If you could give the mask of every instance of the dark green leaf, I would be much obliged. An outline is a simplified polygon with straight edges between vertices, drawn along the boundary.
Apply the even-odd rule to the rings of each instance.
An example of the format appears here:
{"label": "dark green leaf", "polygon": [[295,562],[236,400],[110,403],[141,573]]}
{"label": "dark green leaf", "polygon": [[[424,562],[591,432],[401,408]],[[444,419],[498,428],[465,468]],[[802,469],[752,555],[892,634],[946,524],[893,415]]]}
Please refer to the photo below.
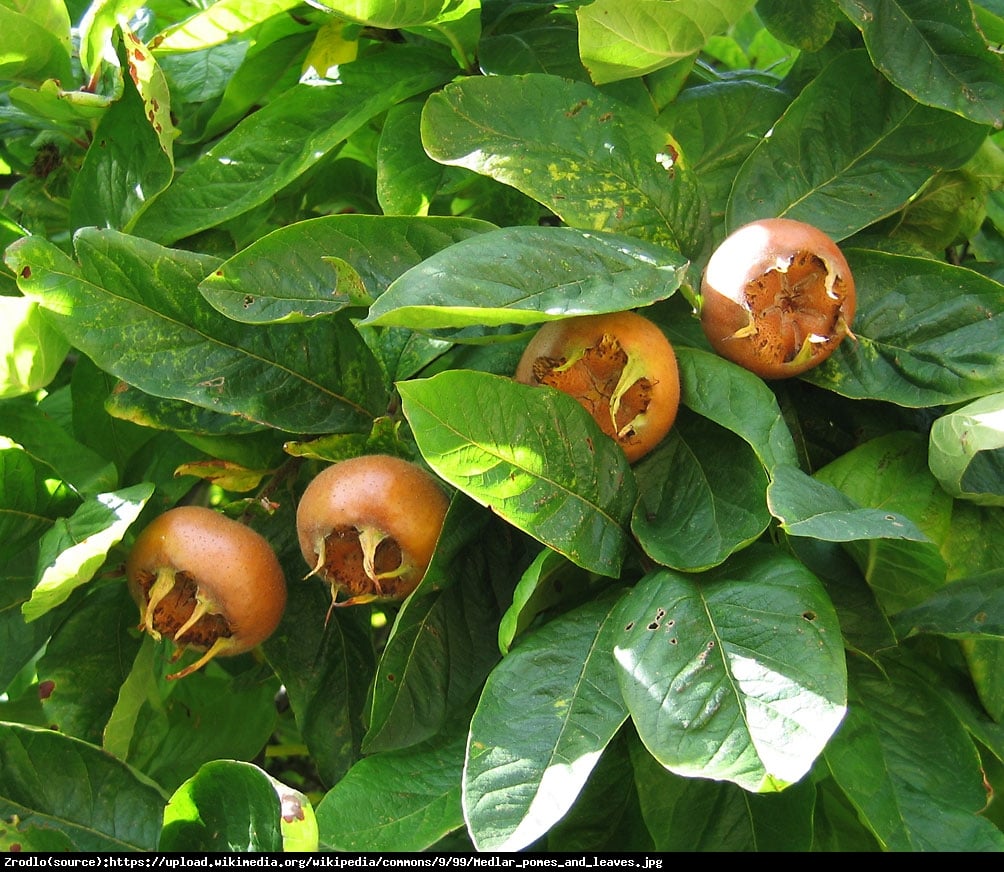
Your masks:
{"label": "dark green leaf", "polygon": [[687,264],[678,254],[630,238],[585,232],[569,228],[525,227],[502,228],[456,243],[408,270],[374,303],[364,324],[397,325],[420,329],[530,325],[567,316],[638,308],[673,295],[685,276]]}
{"label": "dark green leaf", "polygon": [[200,285],[200,291],[213,306],[233,320],[250,323],[299,321],[334,313],[357,303],[343,290],[331,258],[337,258],[353,270],[370,297],[379,297],[398,276],[442,249],[493,228],[489,223],[462,218],[369,216],[348,214],[321,217],[287,225],[256,241],[213,271]]}
{"label": "dark green leaf", "polygon": [[815,786],[810,778],[779,793],[751,795],[733,783],[700,778],[683,778],[663,768],[638,742],[631,747],[634,770],[642,811],[654,838],[656,850],[667,852],[725,852],[808,851],[813,833]]}
{"label": "dark green leaf", "polygon": [[152,851],[156,849],[165,797],[159,790],[124,764],[94,746],[50,730],[0,723],[0,817],[8,827],[15,819],[19,828],[45,827],[63,833],[74,851],[86,852]]}
{"label": "dark green leaf", "polygon": [[967,401],[1001,389],[1004,384],[1004,347],[997,321],[1004,315],[1004,291],[999,283],[964,268],[922,258],[860,250],[847,252],[857,288],[857,311],[852,327],[858,340],[846,339],[827,361],[804,375],[807,380],[848,397],[881,399],[909,408]]}
{"label": "dark green leaf", "polygon": [[860,506],[904,516],[913,522],[929,541],[911,541],[887,538],[848,542],[847,547],[885,610],[890,614],[920,603],[944,584],[948,569],[939,547],[946,536],[952,513],[952,503],[927,468],[925,446],[920,435],[900,431],[872,440],[846,453],[816,473],[818,479],[838,489]]}
{"label": "dark green leaf", "polygon": [[648,575],[625,598],[614,616],[620,635],[615,650],[621,689],[639,733],[649,752],[669,770],[681,775],[731,781],[751,792],[776,792],[800,780],[809,770],[843,717],[846,698],[844,655],[837,617],[822,585],[800,562],[770,547],[750,547],[721,566],[696,578],[665,570]]}
{"label": "dark green leaf", "polygon": [[469,832],[479,850],[510,851],[527,847],[567,813],[603,751],[627,716],[618,688],[616,671],[611,657],[618,620],[610,615],[615,599],[608,595],[552,620],[518,644],[490,675],[471,724],[464,778],[463,801]]}
{"label": "dark green leaf", "polygon": [[989,821],[977,815],[986,804],[986,792],[979,757],[972,741],[935,687],[902,669],[887,663],[884,675],[860,663],[850,673],[850,703],[846,719],[824,754],[830,771],[861,817],[886,851],[1004,851],[1004,834]]}
{"label": "dark green leaf", "polygon": [[989,637],[1004,638],[1004,571],[998,569],[976,576],[956,581],[942,589],[918,606],[903,611],[896,615],[894,624],[901,638],[920,633],[934,633],[956,638]]}
{"label": "dark green leaf", "polygon": [[[763,466],[751,448],[732,433],[706,419],[683,409],[679,414],[669,435],[655,450],[635,465],[640,494],[632,515],[632,530],[645,552],[658,563],[681,571],[696,571],[720,564],[732,553],[755,540],[766,528],[770,520],[765,499],[768,478]],[[729,456],[727,466],[719,459]]]}
{"label": "dark green leaf", "polygon": [[208,763],[194,776],[179,787],[170,800],[164,812],[164,824],[158,848],[167,852],[277,852],[282,850],[279,797],[268,776],[255,765],[232,760],[217,760]]}
{"label": "dark green leaf", "polygon": [[894,87],[874,69],[863,51],[843,53],[799,94],[735,176],[727,217],[730,230],[759,217],[785,217],[812,223],[838,241],[905,206],[937,169],[961,167],[976,151],[986,137],[986,128],[947,112],[920,105]]}
{"label": "dark green leaf", "polygon": [[694,411],[742,437],[752,448],[769,473],[780,464],[797,465],[797,456],[794,443],[773,393],[761,379],[744,369],[707,351],[676,345],[675,350],[679,366],[681,383],[681,402]]}
{"label": "dark green leaf", "polygon": [[453,730],[414,748],[377,754],[359,761],[322,799],[316,810],[322,849],[342,851],[418,852],[429,848],[445,835],[463,826],[460,795],[460,786],[466,730]]}
{"label": "dark green leaf", "polygon": [[781,465],[774,469],[767,495],[771,513],[781,521],[783,529],[790,535],[811,537],[820,540],[834,542],[887,538],[928,541],[927,536],[918,529],[914,523],[904,516],[874,508],[861,508],[849,497],[836,488],[809,476],[796,467]]}
{"label": "dark green leaf", "polygon": [[758,0],[756,13],[773,35],[783,42],[808,52],[818,51],[827,43],[833,34],[840,12],[831,0],[804,0],[796,5],[784,0]]}
{"label": "dark green leaf", "polygon": [[236,324],[202,302],[196,290],[199,281],[219,263],[214,258],[161,247],[146,240],[110,231],[82,230],[74,238],[80,266],[43,240],[29,237],[6,251],[26,293],[35,295],[75,345],[85,351],[100,367],[145,391],[235,415],[292,432],[349,432],[369,429],[373,417],[386,408],[380,369],[352,325],[347,321],[275,326],[265,330]]}
{"label": "dark green leaf", "polygon": [[991,53],[974,20],[972,4],[963,0],[838,0],[840,8],[861,31],[873,64],[897,86],[921,103],[946,109],[982,124],[990,124],[999,129],[1004,125],[1004,69],[997,54]]}
{"label": "dark green leaf", "polygon": [[548,207],[573,227],[637,236],[695,259],[706,242],[704,203],[695,181],[672,138],[648,118],[590,86],[548,75],[476,77],[446,86],[427,100],[421,126],[426,151],[442,163],[463,166],[519,189]]}
{"label": "dark green leaf", "polygon": [[578,564],[601,574],[616,576],[630,544],[626,529],[636,489],[623,450],[602,432],[586,411],[571,397],[550,388],[529,387],[495,375],[454,370],[430,378],[399,383],[403,407],[425,461],[444,479],[519,528]]}
{"label": "dark green leaf", "polygon": [[399,102],[443,83],[455,72],[440,53],[421,48],[400,48],[396,51],[374,54],[340,66],[338,83],[299,84],[284,95],[251,115],[198,159],[145,211],[134,229],[136,233],[161,242],[173,242],[250,210],[291,184],[367,122]]}

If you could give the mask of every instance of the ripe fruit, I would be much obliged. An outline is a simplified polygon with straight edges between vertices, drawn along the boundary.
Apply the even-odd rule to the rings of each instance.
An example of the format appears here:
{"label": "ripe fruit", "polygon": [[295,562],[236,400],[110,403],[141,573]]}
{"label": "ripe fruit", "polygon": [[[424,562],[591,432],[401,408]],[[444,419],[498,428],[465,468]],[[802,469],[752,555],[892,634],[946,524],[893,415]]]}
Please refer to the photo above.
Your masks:
{"label": "ripe fruit", "polygon": [[774,379],[797,375],[823,362],[850,332],[856,305],[855,284],[847,262],[835,243],[817,227],[789,219],[767,219],[748,223],[728,236],[711,256],[702,279],[701,325],[716,352],[762,377]]}
{"label": "ripe fruit", "polygon": [[[382,600],[403,600],[415,589],[425,574],[434,553],[448,506],[448,498],[434,477],[413,463],[389,455],[365,455],[341,461],[324,469],[307,486],[297,507],[297,529],[302,555],[312,571],[331,586],[332,607],[353,605]],[[338,602],[339,593],[348,594],[348,599]]]}
{"label": "ripe fruit", "polygon": [[187,506],[172,509],[158,516],[138,535],[126,563],[127,586],[140,608],[142,628],[157,640],[166,635],[178,647],[172,660],[177,660],[188,647],[205,652],[196,662],[167,678],[174,679],[189,675],[217,656],[233,656],[250,650],[268,638],[279,624],[286,602],[286,583],[277,557],[266,539],[247,526],[207,507]]}
{"label": "ripe fruit", "polygon": [[629,462],[633,463],[653,449],[670,430],[676,418],[680,397],[679,376],[675,353],[665,335],[653,322],[632,310],[613,313],[579,316],[544,323],[527,346],[516,369],[515,379],[523,384],[552,386],[575,398],[592,416],[602,431],[620,444]]}

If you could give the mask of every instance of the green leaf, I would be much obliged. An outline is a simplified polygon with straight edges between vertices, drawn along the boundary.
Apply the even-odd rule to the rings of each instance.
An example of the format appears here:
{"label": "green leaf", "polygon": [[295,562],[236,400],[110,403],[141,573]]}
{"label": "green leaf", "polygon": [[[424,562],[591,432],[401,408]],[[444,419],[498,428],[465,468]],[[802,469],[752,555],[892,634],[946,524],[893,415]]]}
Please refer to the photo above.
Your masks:
{"label": "green leaf", "polygon": [[570,228],[520,226],[498,229],[463,240],[427,258],[400,276],[372,306],[363,324],[403,326],[422,329],[531,325],[572,315],[618,311],[640,307],[668,297],[681,285],[688,263],[673,252],[626,237],[586,232]]}
{"label": "green leaf", "polygon": [[16,829],[42,827],[62,833],[75,851],[92,852],[156,851],[165,797],[159,789],[124,764],[94,746],[50,730],[0,722],[0,816],[8,827],[16,820]]}
{"label": "green leaf", "polygon": [[215,308],[233,320],[249,323],[300,321],[335,313],[358,303],[342,288],[331,258],[337,258],[356,274],[368,296],[378,298],[398,276],[442,249],[469,238],[480,238],[493,225],[466,218],[377,216],[346,214],[320,217],[289,224],[257,240],[214,270],[198,287],[202,294]]}
{"label": "green leaf", "polygon": [[430,378],[398,383],[404,411],[425,461],[445,480],[526,533],[562,553],[577,564],[604,575],[616,576],[629,546],[627,527],[636,489],[622,448],[603,433],[578,402],[557,390],[519,385],[506,378],[484,373],[451,370]]}
{"label": "green leaf", "polygon": [[277,852],[282,850],[279,799],[268,775],[252,764],[230,760],[216,760],[206,764],[173,794],[164,811],[163,828],[157,849],[169,852]]}
{"label": "green leaf", "polygon": [[922,106],[891,85],[871,66],[863,50],[841,54],[797,95],[766,138],[762,139],[735,177],[726,217],[730,230],[759,217],[786,217],[813,224],[838,241],[903,208],[937,170],[962,166],[977,150],[986,137],[986,128],[941,110]]}
{"label": "green leaf", "polygon": [[188,52],[220,44],[248,31],[267,19],[281,14],[299,5],[298,0],[260,0],[250,3],[245,0],[217,0],[211,4],[161,31],[152,42],[158,52]]}
{"label": "green leaf", "polygon": [[379,753],[361,760],[323,797],[316,810],[322,849],[355,852],[421,851],[430,848],[445,835],[462,827],[464,822],[460,802],[460,786],[466,731],[454,729],[418,746],[404,750]]}
{"label": "green leaf", "polygon": [[386,408],[382,372],[352,325],[346,321],[258,328],[236,324],[207,305],[195,289],[202,277],[219,263],[212,257],[163,248],[142,238],[85,228],[74,236],[80,266],[43,239],[28,238],[7,249],[8,261],[21,277],[22,291],[38,300],[77,348],[87,353],[98,366],[147,392],[229,414],[291,432],[368,432],[373,418]]}
{"label": "green leaf", "polygon": [[[647,555],[660,564],[683,571],[699,571],[722,563],[730,554],[754,541],[768,526],[770,518],[765,502],[768,475],[751,448],[732,433],[706,419],[684,409],[679,413],[672,429],[663,443],[635,466],[640,493],[632,515],[632,530]],[[729,464],[721,464],[721,458],[728,456]]]}
{"label": "green leaf", "polygon": [[41,703],[47,723],[62,732],[95,744],[103,744],[103,732],[118,699],[120,685],[127,677],[141,644],[140,638],[133,631],[137,624],[137,607],[121,583],[101,589],[79,600],[49,639],[36,668]]}
{"label": "green leaf", "polygon": [[978,815],[988,800],[979,757],[973,742],[936,687],[893,663],[886,663],[882,675],[858,660],[850,674],[850,702],[846,719],[824,754],[828,768],[860,816],[886,851],[1001,851],[1004,847],[1004,834],[988,820]]}
{"label": "green leaf", "polygon": [[468,710],[500,654],[493,629],[499,624],[503,603],[493,584],[516,555],[504,523],[466,498],[453,499],[432,560],[418,589],[401,605],[380,656],[368,712],[368,729],[361,745],[367,755],[412,746],[437,734],[454,715]]}
{"label": "green leaf", "polygon": [[652,72],[700,51],[711,36],[725,32],[755,5],[755,0],[677,0],[671,4],[654,0],[595,0],[576,9],[579,31],[579,42],[582,61],[596,84],[608,83]]}
{"label": "green leaf", "polygon": [[782,464],[797,465],[797,455],[793,439],[773,393],[763,380],[744,369],[708,351],[677,345],[675,351],[679,367],[681,384],[681,402],[694,411],[742,437],[752,448],[769,473]]}
{"label": "green leaf", "polygon": [[947,536],[952,514],[952,503],[927,468],[924,440],[918,433],[895,432],[872,440],[842,455],[816,473],[817,478],[842,492],[860,506],[908,517],[930,541],[911,541],[887,538],[848,542],[846,547],[857,563],[882,606],[890,614],[919,603],[944,585],[948,567],[939,549]]}
{"label": "green leaf", "polygon": [[706,220],[702,195],[673,138],[647,117],[587,84],[541,74],[520,76],[472,77],[449,85],[429,97],[422,116],[422,136],[427,152],[441,163],[466,167],[517,189],[540,202],[573,227],[639,237],[695,259],[705,244]]}
{"label": "green leaf", "polygon": [[684,776],[728,780],[751,792],[776,792],[800,780],[808,772],[843,717],[846,698],[844,655],[837,615],[822,585],[800,562],[770,547],[752,547],[738,553],[722,566],[693,578],[664,569],[646,576],[624,599],[614,617],[621,634],[615,649],[621,689],[640,737],[652,755],[671,771]]}
{"label": "green leaf", "polygon": [[[331,603],[329,588],[316,579],[302,580],[289,573],[287,606],[277,631],[262,645],[268,661],[286,689],[299,733],[309,749],[311,759],[323,784],[333,784],[343,777],[357,758],[363,733],[362,716],[366,697],[374,675],[374,654],[368,608],[334,609],[326,620]],[[303,564],[302,575],[310,569]]]}
{"label": "green leaf", "polygon": [[399,102],[443,83],[455,72],[440,55],[424,49],[399,47],[396,51],[364,57],[339,67],[339,83],[299,84],[245,119],[201,156],[145,211],[133,230],[138,234],[160,242],[171,242],[213,226],[258,206],[299,178],[366,123]]}
{"label": "green leaf", "polygon": [[70,206],[70,220],[73,227],[94,226],[128,230],[138,217],[170,183],[174,171],[173,142],[176,132],[170,118],[170,96],[164,75],[134,34],[126,29],[124,35],[132,75],[125,77],[122,96],[109,107],[98,124],[80,170],[75,177]]}
{"label": "green leaf", "polygon": [[873,539],[905,539],[928,542],[927,536],[918,529],[914,523],[902,515],[873,508],[862,508],[843,492],[819,479],[812,478],[796,467],[783,465],[775,468],[767,492],[768,503],[771,513],[780,520],[783,528],[788,535],[809,537],[827,542],[842,542]]}
{"label": "green leaf", "polygon": [[922,633],[933,633],[954,638],[1004,637],[1004,571],[997,569],[951,583],[917,606],[895,615],[894,624],[901,638]]}
{"label": "green leaf", "polygon": [[857,288],[857,310],[852,328],[858,340],[846,339],[829,359],[803,376],[806,380],[847,397],[880,399],[907,407],[923,407],[968,401],[999,390],[1004,382],[1004,345],[997,324],[1004,311],[1004,294],[999,283],[967,269],[924,258],[862,250],[846,251]]}
{"label": "green leaf", "polygon": [[977,400],[938,418],[932,425],[929,440],[929,463],[931,470],[949,495],[981,505],[1004,506],[1004,392],[998,392]]}
{"label": "green leaf", "polygon": [[64,4],[52,2],[30,3],[5,3],[0,6],[0,30],[4,35],[4,43],[0,51],[0,79],[40,84],[49,78],[69,83],[73,79],[71,61],[70,21]]}
{"label": "green leaf", "polygon": [[428,214],[446,174],[451,171],[431,159],[424,151],[421,144],[420,123],[423,103],[413,100],[395,106],[388,112],[381,131],[377,154],[377,171],[376,192],[381,211],[386,215],[424,216]]}
{"label": "green leaf", "polygon": [[23,297],[11,296],[0,296],[0,400],[37,391],[50,383],[57,373],[69,349],[69,344],[58,331],[54,329],[42,315],[36,302]]}
{"label": "green leaf", "polygon": [[478,850],[514,851],[526,848],[568,812],[602,753],[628,715],[621,699],[611,652],[619,620],[611,614],[616,598],[606,595],[554,619],[521,641],[490,675],[471,723],[463,782],[463,802],[469,831]]}
{"label": "green leaf", "polygon": [[823,48],[833,35],[840,13],[832,0],[804,0],[796,5],[784,0],[758,0],[756,14],[775,37],[787,44],[795,46],[805,52],[815,52]]}
{"label": "green leaf", "polygon": [[631,748],[634,774],[642,812],[655,841],[655,849],[664,852],[726,852],[808,851],[812,842],[815,813],[815,786],[810,778],[779,793],[751,795],[733,783],[699,778],[683,778],[663,768],[637,741]]}
{"label": "green leaf", "polygon": [[999,129],[1004,125],[1004,73],[999,56],[991,52],[974,19],[973,5],[964,0],[838,0],[839,7],[861,31],[873,64],[898,87],[921,103],[942,108],[982,124],[990,124]]}
{"label": "green leaf", "polygon": [[74,590],[90,581],[105,561],[110,550],[122,540],[129,527],[136,519],[154,492],[154,484],[143,483],[117,491],[97,495],[87,500],[67,519],[59,518],[42,539],[38,581],[30,600],[21,607],[26,621],[34,620],[65,602]]}

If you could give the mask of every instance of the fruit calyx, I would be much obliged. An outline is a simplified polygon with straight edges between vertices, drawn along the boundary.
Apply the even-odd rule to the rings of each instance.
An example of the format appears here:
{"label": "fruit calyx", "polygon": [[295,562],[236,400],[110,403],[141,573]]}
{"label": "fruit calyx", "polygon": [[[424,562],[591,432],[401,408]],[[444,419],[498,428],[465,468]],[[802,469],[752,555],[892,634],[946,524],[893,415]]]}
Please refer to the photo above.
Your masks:
{"label": "fruit calyx", "polygon": [[185,668],[166,677],[170,680],[180,679],[195,672],[215,657],[237,646],[230,624],[214,602],[206,597],[191,574],[163,566],[156,574],[149,572],[140,572],[137,581],[146,599],[146,606],[142,610],[139,629],[148,632],[157,642],[166,635],[177,647],[169,662],[175,663],[191,645],[204,650],[202,656]]}
{"label": "fruit calyx", "polygon": [[819,255],[801,249],[787,258],[779,258],[775,264],[745,285],[743,296],[744,307],[749,315],[749,323],[726,339],[754,338],[762,354],[776,356],[788,365],[799,366],[808,362],[822,348],[847,336],[854,338],[843,315],[843,303],[846,296],[842,280]]}
{"label": "fruit calyx", "polygon": [[533,363],[533,374],[538,382],[555,388],[577,399],[590,413],[605,434],[621,441],[630,440],[640,428],[651,400],[653,388],[652,382],[644,375],[644,362],[627,354],[615,336],[604,333],[596,344],[582,349],[566,358],[538,357]]}

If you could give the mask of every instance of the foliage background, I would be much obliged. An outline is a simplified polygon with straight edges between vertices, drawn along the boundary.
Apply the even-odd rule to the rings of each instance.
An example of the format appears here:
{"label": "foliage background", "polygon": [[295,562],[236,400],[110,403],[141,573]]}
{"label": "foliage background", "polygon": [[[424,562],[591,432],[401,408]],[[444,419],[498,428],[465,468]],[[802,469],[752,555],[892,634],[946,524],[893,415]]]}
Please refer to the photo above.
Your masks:
{"label": "foliage background", "polygon": [[[19,850],[813,850],[1000,850],[1004,746],[1004,514],[1004,237],[1004,6],[997,0],[715,0],[242,2],[0,0],[0,165],[2,173],[0,302],[0,845]],[[167,683],[169,649],[139,634],[121,568],[131,541],[149,519],[180,501],[201,502],[245,519],[271,540],[286,570],[291,599],[279,630],[259,650]],[[710,353],[695,316],[702,265],[729,228],[766,215],[794,217],[820,226],[842,245],[859,286],[855,333],[825,365],[791,382],[766,383]],[[345,456],[392,452],[429,467],[453,497],[436,557],[420,589],[402,605],[327,611],[328,593],[305,575],[292,527],[297,496],[320,467]],[[657,322],[675,344],[684,385],[680,418],[663,445],[633,468],[567,396],[513,384],[509,377],[532,330],[550,318],[636,308]]]}

